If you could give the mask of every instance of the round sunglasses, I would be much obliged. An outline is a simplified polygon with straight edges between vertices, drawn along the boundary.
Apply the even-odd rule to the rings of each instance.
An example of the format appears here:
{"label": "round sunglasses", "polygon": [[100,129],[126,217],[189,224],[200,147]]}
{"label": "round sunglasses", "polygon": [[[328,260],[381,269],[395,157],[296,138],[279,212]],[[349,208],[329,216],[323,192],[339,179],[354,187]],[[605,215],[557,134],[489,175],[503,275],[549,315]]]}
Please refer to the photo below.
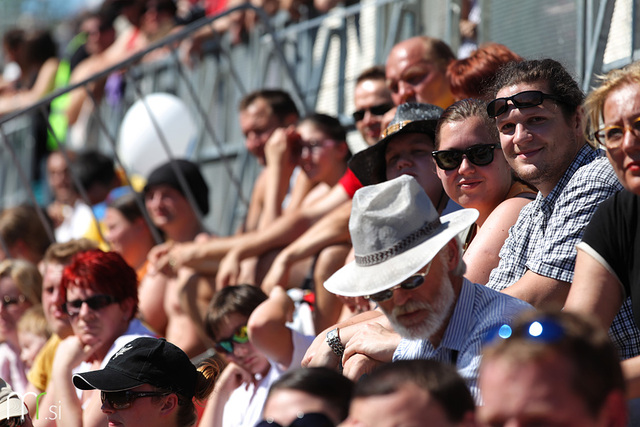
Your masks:
{"label": "round sunglasses", "polygon": [[477,166],[484,166],[493,162],[495,149],[501,149],[500,144],[481,144],[470,147],[463,150],[454,149],[433,151],[432,154],[439,168],[443,170],[453,170],[459,167],[462,162],[463,156],[466,156],[470,162]]}

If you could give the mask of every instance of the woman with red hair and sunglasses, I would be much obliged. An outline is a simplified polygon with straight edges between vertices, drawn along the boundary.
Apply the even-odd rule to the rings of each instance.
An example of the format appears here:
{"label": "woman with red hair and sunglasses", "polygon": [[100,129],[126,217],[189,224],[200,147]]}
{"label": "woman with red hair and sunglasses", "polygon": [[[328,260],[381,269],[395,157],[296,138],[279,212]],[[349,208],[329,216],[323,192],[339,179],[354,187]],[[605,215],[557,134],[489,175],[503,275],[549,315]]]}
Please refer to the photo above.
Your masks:
{"label": "woman with red hair and sunglasses", "polygon": [[69,427],[76,426],[103,426],[107,424],[107,418],[102,412],[99,392],[94,390],[77,393],[72,381],[72,374],[96,370],[103,368],[116,351],[135,338],[153,335],[136,317],[138,300],[136,273],[119,254],[95,249],[76,254],[69,265],[64,268],[61,283],[62,307],[69,317],[74,334],[61,342],[56,352],[53,365],[52,380],[47,389],[47,400],[58,403],[64,412],[64,425]]}

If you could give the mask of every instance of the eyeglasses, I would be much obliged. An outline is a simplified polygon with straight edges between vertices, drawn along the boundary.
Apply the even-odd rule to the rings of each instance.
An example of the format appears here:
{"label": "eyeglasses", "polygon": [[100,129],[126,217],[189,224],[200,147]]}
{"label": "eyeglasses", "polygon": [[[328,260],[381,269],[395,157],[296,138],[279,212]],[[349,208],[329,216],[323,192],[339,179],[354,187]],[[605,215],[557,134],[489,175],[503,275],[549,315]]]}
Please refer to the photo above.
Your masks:
{"label": "eyeglasses", "polygon": [[[297,418],[286,427],[335,427],[335,425],[331,419],[326,415],[322,413],[308,413],[304,414],[298,414]],[[285,427],[278,423],[272,420],[262,420],[254,427]]]}
{"label": "eyeglasses", "polygon": [[426,270],[422,273],[418,273],[410,277],[401,283],[391,288],[365,297],[365,298],[378,303],[386,301],[392,298],[393,292],[397,289],[401,288],[405,290],[412,290],[417,288],[423,284],[425,280],[425,276],[429,273],[432,264],[432,260],[427,265]]}
{"label": "eyeglasses", "polygon": [[493,99],[487,106],[487,112],[490,118],[494,118],[504,113],[508,110],[508,101],[511,100],[514,106],[519,109],[537,106],[542,104],[545,99],[550,99],[557,102],[561,102],[558,96],[543,93],[540,91],[524,91],[508,97]]}
{"label": "eyeglasses", "polygon": [[249,341],[248,333],[246,324],[238,328],[237,330],[231,337],[217,341],[214,346],[217,351],[223,353],[232,353],[234,348],[234,343],[243,344]]}
{"label": "eyeglasses", "polygon": [[12,306],[13,305],[17,305],[25,302],[27,298],[23,295],[19,295],[18,297],[11,297],[8,295],[4,295],[1,301],[0,301],[2,305],[3,308],[8,308]]}
{"label": "eyeglasses", "polygon": [[368,110],[372,115],[381,116],[388,112],[391,108],[395,107],[393,103],[384,103],[386,104],[381,104],[367,108],[358,110],[353,113],[353,117],[356,123],[363,120],[365,115]]}
{"label": "eyeglasses", "polygon": [[127,390],[126,391],[110,392],[101,391],[101,401],[103,404],[107,401],[111,408],[118,410],[122,410],[131,407],[133,403],[136,399],[144,397],[165,396],[171,394],[170,392],[157,392],[159,391],[151,392],[138,392]]}
{"label": "eyeglasses", "polygon": [[513,327],[507,324],[504,324],[498,328],[489,332],[485,341],[487,343],[491,343],[497,341],[498,339],[523,338],[544,343],[552,343],[560,339],[565,336],[564,329],[562,325],[555,319],[546,317],[547,318],[541,318],[519,325]]}
{"label": "eyeglasses", "polygon": [[323,148],[330,143],[336,142],[331,139],[325,139],[323,140],[312,140],[300,141],[299,145],[300,153],[306,148],[310,153],[315,154],[319,152]]}
{"label": "eyeglasses", "polygon": [[92,311],[97,311],[114,303],[118,302],[116,298],[112,296],[108,295],[96,295],[83,300],[78,299],[71,301],[67,301],[62,307],[63,311],[71,317],[77,316],[80,312],[83,304],[86,303]]}
{"label": "eyeglasses", "polygon": [[610,126],[606,126],[594,133],[595,138],[603,145],[604,145],[609,149],[615,149],[619,147],[624,139],[624,136],[627,131],[631,131],[636,138],[640,139],[640,116],[632,122],[630,126],[620,126],[614,125]]}
{"label": "eyeglasses", "polygon": [[445,170],[453,170],[459,167],[462,162],[463,156],[466,156],[469,161],[475,165],[480,166],[484,166],[492,163],[494,156],[494,149],[499,149],[501,148],[500,144],[479,144],[463,150],[454,149],[433,151],[432,154],[439,168]]}

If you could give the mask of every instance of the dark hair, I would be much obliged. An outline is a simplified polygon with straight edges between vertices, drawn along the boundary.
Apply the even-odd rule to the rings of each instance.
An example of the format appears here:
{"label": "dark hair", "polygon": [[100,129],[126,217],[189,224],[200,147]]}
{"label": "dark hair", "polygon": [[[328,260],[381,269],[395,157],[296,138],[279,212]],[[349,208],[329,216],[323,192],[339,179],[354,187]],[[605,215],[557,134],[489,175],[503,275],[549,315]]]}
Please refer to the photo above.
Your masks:
{"label": "dark hair", "polygon": [[[608,395],[615,390],[625,391],[625,384],[617,352],[606,331],[590,318],[569,312],[556,312],[548,311],[527,311],[511,326],[512,334],[508,339],[498,338],[486,346],[483,355],[483,365],[493,359],[509,359],[519,364],[535,362],[545,359],[552,353],[566,359],[571,367],[570,377],[571,387],[576,394],[581,397],[591,414],[596,416],[605,403]],[[530,324],[535,321],[551,322],[560,327],[561,337],[552,340],[532,339],[528,332]]]}
{"label": "dark hair", "polygon": [[366,69],[360,73],[356,80],[356,85],[363,81],[370,80],[380,80],[384,82],[386,81],[385,67],[381,65],[377,65]]}
{"label": "dark hair", "polygon": [[267,299],[267,295],[258,287],[251,285],[244,284],[242,285],[226,287],[216,293],[212,299],[208,308],[205,318],[205,332],[213,341],[217,341],[217,332],[222,322],[229,316],[234,313],[240,314],[248,319],[257,306]]}
{"label": "dark hair", "polygon": [[25,32],[23,29],[14,27],[9,29],[4,33],[3,38],[3,44],[9,48],[14,50],[20,47],[24,42],[25,36]]}
{"label": "dark hair", "polygon": [[[221,371],[220,367],[214,360],[206,359],[198,368],[198,374],[196,380],[196,386],[194,396],[195,400],[202,402],[211,394],[214,388]],[[176,424],[179,426],[189,427],[195,425],[198,418],[196,408],[193,400],[186,398],[177,393],[178,399],[178,409],[176,417]],[[156,391],[175,393],[171,390],[156,387]],[[151,399],[158,402],[163,396],[156,396]]]}
{"label": "dark hair", "polygon": [[25,62],[30,65],[42,65],[47,59],[57,57],[58,55],[58,48],[51,34],[48,30],[36,30],[26,35],[24,41],[24,54]]}
{"label": "dark hair", "polygon": [[519,62],[510,62],[500,69],[495,79],[491,93],[493,98],[501,88],[516,84],[523,83],[545,82],[548,86],[549,94],[557,96],[562,101],[558,103],[562,110],[564,115],[567,120],[575,113],[584,100],[584,95],[576,81],[561,63],[552,59],[544,59],[540,60],[526,60]]}
{"label": "dark hair", "polygon": [[475,405],[469,390],[464,381],[452,366],[433,360],[403,360],[384,365],[367,376],[363,377],[355,386],[353,398],[363,398],[391,394],[401,389],[404,384],[412,383],[424,390],[442,406],[448,419],[452,422],[461,422],[467,413],[475,411]]}
{"label": "dark hair", "polygon": [[284,374],[275,382],[271,386],[267,398],[275,391],[280,390],[298,390],[319,398],[325,401],[332,408],[336,411],[340,421],[347,418],[354,385],[352,381],[334,370],[322,367],[316,367],[312,368],[301,368],[289,371]]}
{"label": "dark hair", "polygon": [[112,183],[116,176],[113,159],[103,154],[96,150],[87,150],[79,153],[73,163],[73,168],[83,188],[88,189],[95,184],[102,184],[108,186]]}
{"label": "dark hair", "polygon": [[488,89],[492,87],[495,75],[499,68],[510,61],[521,61],[524,59],[502,44],[494,43],[487,43],[482,45],[467,58],[457,60],[450,63],[447,68],[447,74],[452,94],[458,99],[471,98],[484,98]]}
{"label": "dark hair", "polygon": [[287,92],[277,89],[262,89],[250,93],[243,97],[239,104],[239,110],[244,111],[245,110],[258,99],[264,99],[271,108],[274,115],[279,118],[280,122],[284,122],[287,117],[294,114],[296,118],[299,117],[299,113],[295,103]]}
{"label": "dark hair", "polygon": [[[64,268],[61,283],[61,294],[64,302],[66,302],[66,293],[69,288],[91,289],[101,294],[113,296],[119,302],[129,299],[134,301],[134,307],[137,307],[138,301],[136,272],[125,262],[121,255],[115,252],[104,252],[99,249],[93,249],[75,254],[69,264]],[[130,320],[135,316],[137,310],[133,309]]]}
{"label": "dark hair", "polygon": [[494,142],[500,143],[499,134],[494,120],[489,117],[486,112],[486,103],[478,99],[465,99],[456,102],[447,108],[439,119],[436,127],[435,140],[435,149],[438,150],[440,143],[440,133],[442,126],[448,123],[463,121],[471,117],[477,117],[481,119]]}

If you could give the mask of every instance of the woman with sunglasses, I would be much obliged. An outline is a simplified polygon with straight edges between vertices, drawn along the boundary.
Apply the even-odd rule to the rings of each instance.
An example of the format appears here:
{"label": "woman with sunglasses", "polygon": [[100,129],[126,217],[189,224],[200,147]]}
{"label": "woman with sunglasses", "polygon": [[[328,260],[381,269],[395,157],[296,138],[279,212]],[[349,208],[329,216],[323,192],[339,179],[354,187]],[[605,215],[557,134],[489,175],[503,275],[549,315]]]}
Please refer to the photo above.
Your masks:
{"label": "woman with sunglasses", "polygon": [[449,197],[464,208],[476,208],[479,212],[475,234],[464,255],[467,266],[466,277],[474,283],[486,284],[492,269],[498,265],[500,249],[508,235],[509,228],[515,223],[522,208],[535,198],[536,192],[533,188],[516,179],[501,150],[499,138],[495,124],[486,114],[486,105],[482,100],[466,99],[455,103],[444,112],[437,124],[434,157],[437,167],[437,172]]}
{"label": "woman with sunglasses", "polygon": [[[577,246],[577,255],[573,282],[564,309],[594,315],[607,329],[618,312],[632,307],[636,329],[640,326],[640,265],[638,256],[640,249],[640,63],[636,62],[624,68],[611,71],[603,79],[601,86],[588,95],[584,104],[587,119],[585,133],[588,140],[595,140],[606,147],[607,156],[615,171],[618,178],[624,189],[603,202],[597,209],[585,230],[582,240]],[[627,397],[640,398],[640,355],[622,362],[627,384]],[[630,342],[628,346],[638,355],[640,351],[637,344],[633,345],[633,335],[628,333]],[[621,358],[628,358],[635,354],[621,353]]]}
{"label": "woman with sunglasses", "polygon": [[10,259],[0,262],[0,377],[7,381],[16,392],[23,393],[27,387],[26,368],[20,358],[21,349],[18,338],[17,323],[28,308],[40,303],[42,282],[42,278],[35,265],[27,261]]}
{"label": "woman with sunglasses", "polygon": [[269,388],[289,367],[299,367],[306,350],[314,338],[304,336],[290,329],[285,325],[293,310],[293,303],[281,287],[275,287],[268,298],[260,288],[248,284],[224,288],[215,294],[208,309],[205,321],[205,332],[215,343],[215,350],[229,361],[217,382],[213,393],[208,402],[199,427],[229,427],[234,426],[253,427],[260,419]]}
{"label": "woman with sunglasses", "polygon": [[76,387],[82,390],[95,390],[100,392],[101,410],[106,416],[109,426],[132,427],[148,426],[159,427],[190,427],[196,423],[197,415],[194,400],[201,401],[207,398],[212,391],[219,371],[217,365],[207,362],[197,369],[182,350],[163,339],[148,337],[140,337],[126,344],[116,352],[103,369],[74,375],[73,382]]}
{"label": "woman with sunglasses", "polygon": [[69,318],[74,334],[62,341],[59,345],[54,358],[51,381],[47,389],[47,399],[56,402],[64,409],[64,426],[97,426],[106,424],[106,417],[100,410],[101,404],[99,393],[95,391],[86,391],[78,394],[71,381],[72,374],[96,370],[104,367],[108,361],[123,345],[136,338],[153,334],[135,318],[138,302],[136,273],[117,252],[104,252],[98,249],[77,253],[64,269],[61,281],[61,294],[64,299],[63,308]]}

